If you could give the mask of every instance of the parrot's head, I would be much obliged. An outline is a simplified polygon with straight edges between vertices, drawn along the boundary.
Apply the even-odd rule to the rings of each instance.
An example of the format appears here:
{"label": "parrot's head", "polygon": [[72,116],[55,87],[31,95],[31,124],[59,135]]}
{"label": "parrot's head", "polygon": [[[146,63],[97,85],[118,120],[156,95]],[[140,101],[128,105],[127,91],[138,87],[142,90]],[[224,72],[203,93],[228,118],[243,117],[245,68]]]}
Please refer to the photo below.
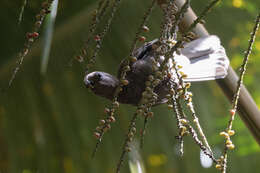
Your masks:
{"label": "parrot's head", "polygon": [[95,94],[109,99],[113,99],[113,97],[115,90],[119,83],[118,79],[115,77],[109,74],[108,73],[95,71],[95,72],[90,73],[85,76],[84,81],[86,87],[91,89]]}

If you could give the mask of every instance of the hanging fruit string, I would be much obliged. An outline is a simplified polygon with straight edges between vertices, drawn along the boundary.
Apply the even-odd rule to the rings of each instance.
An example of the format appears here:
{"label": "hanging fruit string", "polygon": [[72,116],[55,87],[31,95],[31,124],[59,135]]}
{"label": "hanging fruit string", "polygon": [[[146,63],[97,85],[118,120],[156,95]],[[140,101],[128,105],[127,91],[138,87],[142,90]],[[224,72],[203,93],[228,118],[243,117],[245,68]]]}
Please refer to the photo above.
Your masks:
{"label": "hanging fruit string", "polygon": [[216,168],[221,170],[222,173],[226,173],[227,163],[227,152],[228,150],[232,150],[236,147],[235,146],[232,142],[230,137],[234,135],[236,133],[235,132],[232,128],[233,123],[237,109],[237,106],[239,98],[241,88],[243,81],[244,76],[247,68],[247,64],[249,59],[255,39],[259,27],[260,19],[260,13],[259,13],[255,21],[255,25],[251,34],[247,51],[245,53],[242,65],[241,66],[241,71],[239,76],[239,80],[237,82],[237,86],[236,91],[234,95],[232,103],[232,107],[229,112],[230,116],[230,117],[226,131],[221,132],[220,135],[221,137],[222,135],[225,139],[225,145],[223,153],[220,159],[219,158],[219,162],[216,166]]}
{"label": "hanging fruit string", "polygon": [[[89,64],[87,64],[87,70],[92,66],[94,65],[95,61],[96,58],[101,48],[103,40],[106,34],[110,28],[112,22],[119,5],[121,1],[122,0],[115,0],[113,4],[112,5],[112,9],[109,17],[106,24],[105,24],[104,28],[102,32],[94,36],[94,40],[96,41],[96,45],[94,49],[94,52],[92,56],[89,61]],[[108,2],[105,7],[102,9],[106,9],[108,5]],[[101,11],[100,15],[101,14],[102,15],[105,13]]]}
{"label": "hanging fruit string", "polygon": [[26,34],[26,38],[25,42],[24,47],[20,53],[19,51],[17,65],[14,70],[8,84],[8,88],[10,88],[15,78],[23,63],[24,59],[30,50],[32,46],[35,41],[39,36],[39,32],[38,32],[46,15],[50,13],[50,8],[54,0],[45,0],[41,5],[41,9],[39,13],[35,16],[36,20],[34,24],[34,26],[31,32],[29,32]]}
{"label": "hanging fruit string", "polygon": [[[129,82],[128,81],[125,77],[127,72],[131,70],[130,67],[130,62],[133,62],[137,60],[136,57],[132,57],[131,55],[130,59],[129,57],[125,58],[124,63],[125,61],[124,66],[119,78],[120,84],[116,89],[115,93],[114,94],[114,98],[111,105],[107,108],[105,109],[109,110],[105,112],[107,112],[107,117],[110,117],[113,116],[113,118],[116,111],[119,107],[119,102],[117,101],[117,97],[119,93],[122,89],[122,87],[128,85]],[[132,55],[134,50],[137,43],[139,39],[138,39],[140,34],[142,31],[142,30],[146,31],[150,29],[146,28],[145,27],[151,13],[155,4],[156,0],[153,0],[151,5],[148,9],[144,16],[143,20],[140,27],[139,27],[134,41],[131,47],[130,55],[131,54]],[[111,127],[110,123],[109,121],[105,121],[105,123],[98,128],[98,131],[95,131],[95,136],[97,137],[98,135],[98,139],[94,150],[92,156],[94,157],[96,152],[97,152],[98,147],[102,140],[103,136],[105,132],[105,128],[110,127],[109,130]],[[108,23],[106,26],[110,26],[109,22]],[[121,0],[118,0],[118,4],[120,1]],[[103,35],[105,34],[101,34],[101,36]],[[114,6],[117,7],[117,6],[118,5]],[[112,15],[111,15],[112,17],[114,16]],[[111,10],[114,11],[116,10]],[[104,33],[105,29],[103,32]]]}
{"label": "hanging fruit string", "polygon": [[[92,19],[92,23],[90,25],[88,33],[88,36],[85,42],[80,51],[80,54],[76,56],[75,55],[75,59],[79,61],[81,63],[85,61],[87,57],[89,52],[88,53],[88,49],[90,46],[90,42],[93,38],[95,41],[99,41],[98,37],[93,35],[95,34],[98,25],[104,16],[106,11],[109,6],[110,0],[100,0],[98,4],[98,6],[96,10],[94,10]],[[93,62],[88,62],[93,65],[95,63]],[[86,73],[88,73],[88,69],[87,68]]]}
{"label": "hanging fruit string", "polygon": [[161,31],[160,36],[158,42],[153,45],[152,46],[153,51],[155,52],[155,56],[153,62],[153,74],[149,76],[147,81],[145,82],[146,88],[142,95],[141,103],[145,103],[138,109],[142,111],[142,115],[145,117],[144,122],[143,128],[141,131],[141,135],[140,146],[142,149],[144,141],[144,137],[146,130],[149,118],[152,118],[154,113],[152,112],[151,107],[155,104],[156,104],[157,97],[158,97],[154,91],[155,87],[159,84],[164,81],[168,81],[169,83],[168,68],[166,66],[160,71],[158,67],[158,64],[160,64],[159,57],[160,59],[160,55],[164,55],[168,50],[169,46],[167,45],[163,45],[168,42],[167,41],[176,39],[177,37],[177,31],[172,33],[171,30],[173,20],[174,22],[175,20],[175,16],[178,10],[176,6],[172,1],[168,1],[168,3],[164,2],[160,2],[160,6],[163,12],[163,18],[161,26]]}

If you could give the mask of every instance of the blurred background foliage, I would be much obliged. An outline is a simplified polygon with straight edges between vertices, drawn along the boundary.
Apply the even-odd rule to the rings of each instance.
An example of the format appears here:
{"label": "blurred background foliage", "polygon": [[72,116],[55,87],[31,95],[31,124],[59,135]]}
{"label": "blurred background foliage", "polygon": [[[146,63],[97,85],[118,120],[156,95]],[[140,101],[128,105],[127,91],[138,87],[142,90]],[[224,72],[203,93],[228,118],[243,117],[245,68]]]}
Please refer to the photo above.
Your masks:
{"label": "blurred background foliage", "polygon": [[[40,38],[27,57],[11,88],[6,92],[0,94],[0,172],[30,173],[37,172],[53,172],[76,173],[85,172],[98,173],[102,172],[109,173],[115,172],[115,168],[121,152],[121,148],[128,125],[129,120],[134,111],[132,106],[122,105],[118,112],[117,121],[113,126],[111,131],[105,135],[103,142],[95,158],[91,160],[91,154],[96,141],[92,136],[93,131],[101,118],[104,116],[104,107],[110,103],[106,100],[95,96],[83,86],[84,68],[74,60],[72,65],[68,62],[78,53],[83,42],[87,35],[91,13],[98,3],[94,0],[85,1],[81,0],[76,1],[62,0],[59,4],[48,70],[45,76],[40,75],[41,56],[43,44]],[[175,137],[176,133],[176,124],[173,113],[166,108],[165,104],[154,108],[155,115],[148,125],[144,147],[140,152],[147,173],[208,172],[217,172],[213,165],[211,168],[203,168],[200,162],[200,150],[189,137],[185,139],[184,158],[178,155]],[[243,58],[243,52],[247,48],[249,36],[254,24],[254,20],[260,5],[260,1],[250,0],[231,0],[222,2],[207,16],[205,26],[211,34],[215,34],[220,37],[230,59],[232,67],[238,70]],[[14,69],[17,55],[23,46],[26,32],[31,31],[34,21],[34,17],[40,9],[40,1],[29,1],[25,8],[22,22],[18,26],[18,16],[24,0],[2,0],[0,8],[0,34],[1,40],[0,45],[0,87],[6,87]],[[129,52],[129,48],[144,12],[150,3],[150,0],[141,1],[137,0],[127,1],[123,0],[105,40],[97,60],[96,69],[116,74],[116,68],[120,62]],[[202,125],[217,156],[223,147],[223,139],[217,135],[226,127],[228,116],[227,111],[230,105],[214,81],[192,85],[196,108]],[[237,148],[230,154],[228,167],[229,173],[240,172],[257,172],[260,168],[259,164],[260,148],[238,116],[234,124],[234,128],[237,132],[233,139]],[[260,91],[258,87],[260,83],[260,31],[258,33],[245,78],[245,84],[256,102],[260,107]],[[159,36],[161,13],[157,6],[149,22],[150,32],[146,34],[147,39],[151,40]],[[201,11],[208,1],[202,0],[192,1],[192,7],[197,14]],[[126,160],[121,172],[130,172]],[[141,117],[138,122],[138,127],[143,126]]]}

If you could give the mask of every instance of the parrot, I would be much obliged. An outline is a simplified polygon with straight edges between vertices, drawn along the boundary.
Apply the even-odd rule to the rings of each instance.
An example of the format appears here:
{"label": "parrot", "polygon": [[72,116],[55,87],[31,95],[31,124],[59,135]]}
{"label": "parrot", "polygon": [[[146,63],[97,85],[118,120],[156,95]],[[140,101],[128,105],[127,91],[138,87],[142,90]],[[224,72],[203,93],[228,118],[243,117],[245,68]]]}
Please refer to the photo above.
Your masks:
{"label": "parrot", "polygon": [[[173,60],[178,65],[182,67],[181,70],[186,76],[183,80],[185,82],[195,82],[221,79],[225,78],[228,72],[229,63],[229,59],[226,54],[224,47],[221,44],[219,37],[215,35],[208,35],[210,36],[201,37],[189,42],[185,43],[178,53],[174,52],[172,56],[167,63],[167,66],[171,75],[168,75],[161,80],[159,82],[154,88],[154,92],[157,96],[154,106],[167,102],[166,97],[173,85],[176,85],[176,72],[173,68]],[[130,71],[126,72],[125,78],[128,82],[128,84],[123,86],[121,91],[118,94],[117,100],[121,103],[137,106],[142,98],[142,94],[146,87],[145,83],[153,72],[153,68],[156,51],[159,40],[156,39],[146,43],[134,51],[133,55],[136,57],[136,61],[130,64]],[[85,75],[84,80],[84,85],[97,95],[108,99],[113,100],[117,88],[120,84],[120,75],[124,67],[124,63],[120,63],[117,77],[105,72],[95,71]],[[166,58],[160,54],[159,61],[156,66],[160,67],[160,63]]]}

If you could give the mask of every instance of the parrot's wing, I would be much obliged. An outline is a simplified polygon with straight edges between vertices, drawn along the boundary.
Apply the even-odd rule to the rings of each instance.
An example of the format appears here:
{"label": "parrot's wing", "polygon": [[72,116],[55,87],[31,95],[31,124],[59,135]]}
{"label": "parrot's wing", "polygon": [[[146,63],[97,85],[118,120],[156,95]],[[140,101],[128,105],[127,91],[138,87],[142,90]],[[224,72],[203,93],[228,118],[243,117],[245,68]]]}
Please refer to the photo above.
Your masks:
{"label": "parrot's wing", "polygon": [[185,44],[183,49],[181,49],[181,54],[185,56],[190,59],[203,56],[203,55],[207,55],[211,53],[212,53],[217,50],[221,47],[222,47],[220,41],[218,37],[214,35],[212,35],[210,36],[202,37]]}
{"label": "parrot's wing", "polygon": [[[201,81],[218,79],[223,78],[227,75],[227,72],[229,64],[229,60],[226,54],[225,50],[221,45],[220,41],[218,37],[211,35],[213,36],[202,37],[200,38],[185,44],[183,49],[181,49],[181,56],[174,53],[173,57],[176,63],[184,67],[181,69],[187,76],[186,81]],[[152,46],[158,42],[158,38],[154,40],[149,42],[145,44],[141,47],[135,50],[134,55],[137,59],[137,62],[134,63],[132,67],[134,67],[139,72],[145,72],[149,73],[152,67],[152,60],[155,54]],[[118,73],[118,77],[121,72],[123,67],[124,67],[126,62],[124,60],[120,65]],[[164,61],[164,56],[160,56],[160,62]],[[169,63],[169,67],[172,67],[172,61],[170,58]],[[172,70],[173,76],[176,76],[174,70]]]}
{"label": "parrot's wing", "polygon": [[[159,41],[157,40],[159,39],[155,39],[149,42],[145,43],[144,44],[144,45],[134,50],[133,55],[134,56],[136,57],[138,62],[135,62],[133,65],[136,67],[141,66],[138,68],[142,68],[142,67],[146,68],[145,71],[150,71],[152,67],[148,68],[148,66],[151,60],[152,57],[153,59],[153,56],[151,56],[151,53],[153,53],[152,49],[152,45]],[[118,73],[117,77],[120,78],[120,74],[121,74],[123,68],[127,65],[127,61],[126,60],[122,60],[119,66]],[[147,65],[146,63],[147,61]]]}
{"label": "parrot's wing", "polygon": [[229,66],[229,60],[226,54],[225,49],[221,46],[219,38],[216,36],[209,36],[207,37],[203,37],[186,44],[181,51],[182,54],[179,56],[174,56],[175,61],[180,65],[184,67],[180,70],[187,74],[187,78],[184,80],[189,82],[196,81],[201,81],[218,79],[223,78],[227,75],[227,71]]}
{"label": "parrot's wing", "polygon": [[146,43],[142,46],[134,51],[134,56],[138,59],[136,60],[140,60],[146,57],[150,53],[152,49],[152,45],[156,43],[157,41],[158,43],[158,39],[155,39],[151,41]]}

